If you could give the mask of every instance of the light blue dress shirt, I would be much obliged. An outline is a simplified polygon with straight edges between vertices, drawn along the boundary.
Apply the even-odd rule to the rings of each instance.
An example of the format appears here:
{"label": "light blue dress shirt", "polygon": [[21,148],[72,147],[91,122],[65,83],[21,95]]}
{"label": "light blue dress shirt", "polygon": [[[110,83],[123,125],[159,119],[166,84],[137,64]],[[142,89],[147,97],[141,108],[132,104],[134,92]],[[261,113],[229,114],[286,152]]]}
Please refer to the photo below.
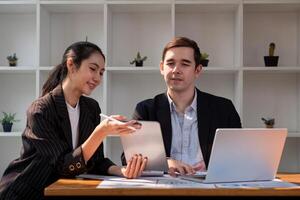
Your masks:
{"label": "light blue dress shirt", "polygon": [[172,137],[171,152],[170,154],[171,158],[181,161],[192,166],[199,162],[203,161],[203,158],[199,142],[198,132],[197,111],[197,91],[195,91],[194,98],[191,105],[186,108],[184,114],[177,112],[175,104],[169,95],[168,96],[170,107],[171,116],[172,132]]}

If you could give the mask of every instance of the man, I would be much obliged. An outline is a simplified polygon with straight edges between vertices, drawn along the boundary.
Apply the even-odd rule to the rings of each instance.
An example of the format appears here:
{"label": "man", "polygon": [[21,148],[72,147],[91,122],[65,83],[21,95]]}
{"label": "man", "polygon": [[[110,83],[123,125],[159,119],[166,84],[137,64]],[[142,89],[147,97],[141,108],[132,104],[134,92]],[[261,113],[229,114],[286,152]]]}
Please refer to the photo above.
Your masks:
{"label": "man", "polygon": [[202,92],[195,87],[195,80],[199,77],[203,67],[200,63],[200,58],[201,54],[198,46],[196,42],[190,39],[183,37],[176,37],[165,46],[160,64],[160,71],[164,78],[167,88],[167,92],[156,96],[152,99],[145,100],[137,104],[133,119],[151,121],[158,121],[161,126],[164,144],[168,159],[169,171],[171,175],[175,175],[175,171],[181,174],[192,174],[196,171],[205,171],[208,165],[215,133],[217,128],[241,128],[240,118],[231,101],[227,99]]}

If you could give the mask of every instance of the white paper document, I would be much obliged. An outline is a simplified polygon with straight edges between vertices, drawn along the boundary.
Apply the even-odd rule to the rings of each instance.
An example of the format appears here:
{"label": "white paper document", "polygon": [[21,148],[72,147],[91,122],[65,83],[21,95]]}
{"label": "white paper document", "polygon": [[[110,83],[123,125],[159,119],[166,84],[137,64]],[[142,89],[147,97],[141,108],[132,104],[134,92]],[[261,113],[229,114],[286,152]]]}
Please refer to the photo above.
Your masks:
{"label": "white paper document", "polygon": [[215,184],[206,184],[189,181],[184,180],[177,178],[172,177],[169,175],[165,175],[161,177],[141,177],[137,179],[128,179],[120,177],[112,176],[103,176],[97,175],[83,174],[77,177],[80,177],[78,178],[98,179],[103,180],[98,186],[97,188],[215,188]]}
{"label": "white paper document", "polygon": [[295,184],[283,181],[279,179],[275,179],[272,181],[263,181],[245,182],[226,183],[222,183],[216,184],[216,188],[300,188],[300,186],[299,186]]}
{"label": "white paper document", "polygon": [[220,183],[214,184],[210,184],[192,181],[172,177],[169,175],[165,175],[161,177],[142,177],[135,179],[129,179],[121,177],[113,176],[107,176],[87,174],[83,174],[76,177],[80,178],[93,179],[103,180],[96,188],[200,188],[204,188],[202,189],[209,188],[244,188],[300,188],[300,186],[295,184],[283,181],[279,179],[275,179],[272,181],[265,181],[243,182]]}

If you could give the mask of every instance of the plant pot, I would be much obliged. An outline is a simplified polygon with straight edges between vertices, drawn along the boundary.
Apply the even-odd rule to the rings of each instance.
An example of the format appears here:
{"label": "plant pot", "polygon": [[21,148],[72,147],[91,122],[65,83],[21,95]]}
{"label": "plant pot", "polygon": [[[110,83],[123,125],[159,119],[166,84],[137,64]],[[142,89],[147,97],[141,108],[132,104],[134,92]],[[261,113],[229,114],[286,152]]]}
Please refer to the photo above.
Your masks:
{"label": "plant pot", "polygon": [[13,123],[5,123],[1,125],[3,126],[3,131],[6,132],[11,132]]}
{"label": "plant pot", "polygon": [[10,61],[9,64],[9,66],[16,66],[17,64],[17,62],[15,61]]}
{"label": "plant pot", "polygon": [[266,128],[273,128],[275,126],[273,125],[266,125]]}
{"label": "plant pot", "polygon": [[200,60],[200,64],[204,67],[208,66],[208,64],[209,60],[207,59],[203,60]]}
{"label": "plant pot", "polygon": [[143,61],[139,61],[141,62],[135,62],[137,68],[138,67],[142,67],[143,65]]}
{"label": "plant pot", "polygon": [[265,66],[269,67],[270,66],[278,66],[278,64],[279,56],[264,56],[264,58]]}

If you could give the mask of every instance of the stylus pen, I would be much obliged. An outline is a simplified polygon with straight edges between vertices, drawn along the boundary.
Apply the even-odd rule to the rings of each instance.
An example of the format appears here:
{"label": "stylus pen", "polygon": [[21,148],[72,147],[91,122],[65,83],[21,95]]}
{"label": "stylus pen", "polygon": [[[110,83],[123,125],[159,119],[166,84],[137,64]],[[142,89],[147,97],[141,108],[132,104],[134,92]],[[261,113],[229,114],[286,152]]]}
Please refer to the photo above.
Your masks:
{"label": "stylus pen", "polygon": [[[101,113],[100,112],[100,116],[113,121],[122,123],[123,124],[127,122],[129,121],[123,120],[125,121],[121,120],[118,120],[116,119]],[[134,125],[138,125],[142,126],[143,125],[139,122],[137,120],[134,124]]]}
{"label": "stylus pen", "polygon": [[108,116],[104,114],[100,113],[100,116],[106,119],[110,119],[109,120],[117,122],[121,124],[125,124],[125,123],[112,117]]}
{"label": "stylus pen", "polygon": [[[100,113],[100,116],[107,119],[117,122],[121,124],[125,124],[125,122],[121,121],[106,115],[102,113]],[[129,126],[130,129],[135,130],[137,129],[131,126]],[[138,122],[133,123],[135,124],[142,125]]]}

